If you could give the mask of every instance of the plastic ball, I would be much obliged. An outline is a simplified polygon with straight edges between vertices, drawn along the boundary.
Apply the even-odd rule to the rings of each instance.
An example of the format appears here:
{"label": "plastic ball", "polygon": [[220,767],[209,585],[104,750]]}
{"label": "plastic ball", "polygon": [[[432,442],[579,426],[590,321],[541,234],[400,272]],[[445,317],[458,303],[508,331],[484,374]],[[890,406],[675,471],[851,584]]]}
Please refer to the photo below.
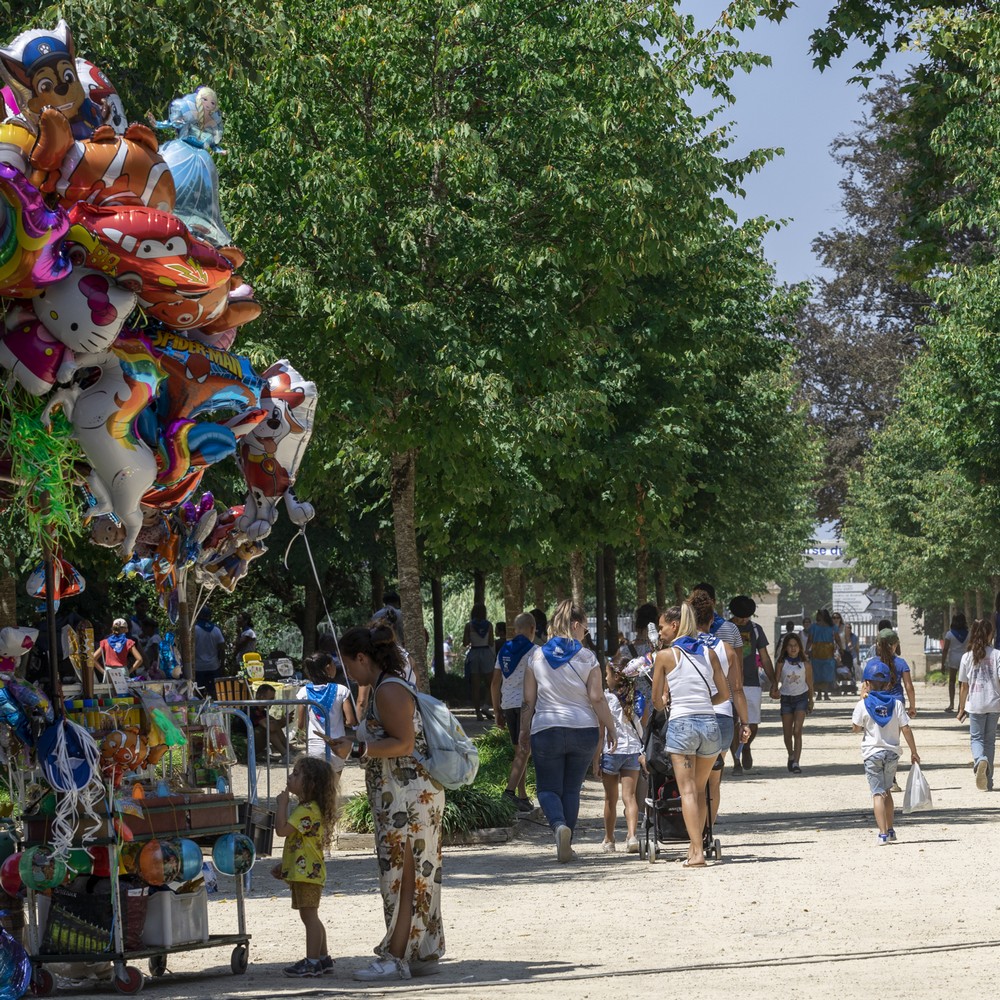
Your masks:
{"label": "plastic ball", "polygon": [[192,840],[184,838],[178,841],[181,855],[181,870],[179,878],[183,881],[189,881],[197,877],[202,872],[203,857],[201,847]]}
{"label": "plastic ball", "polygon": [[138,862],[138,872],[141,878],[150,885],[161,885],[176,880],[180,874],[181,866],[180,852],[168,841],[159,841],[153,840],[145,844],[139,853]]}
{"label": "plastic ball", "polygon": [[0,863],[0,888],[10,896],[16,896],[20,894],[23,888],[23,881],[19,871],[21,856],[21,852],[16,852]]}
{"label": "plastic ball", "polygon": [[19,865],[19,872],[24,885],[35,890],[42,890],[54,888],[65,881],[67,873],[67,865],[65,859],[53,855],[53,849],[48,844],[29,848],[22,853]]}
{"label": "plastic ball", "polygon": [[87,850],[80,848],[75,848],[70,850],[67,857],[66,864],[71,876],[84,875],[89,875],[93,870],[94,864],[93,859]]}
{"label": "plastic ball", "polygon": [[242,875],[251,869],[255,860],[255,848],[252,840],[244,834],[230,833],[222,836],[218,839],[213,847],[212,856],[215,867],[224,874],[232,876]]}

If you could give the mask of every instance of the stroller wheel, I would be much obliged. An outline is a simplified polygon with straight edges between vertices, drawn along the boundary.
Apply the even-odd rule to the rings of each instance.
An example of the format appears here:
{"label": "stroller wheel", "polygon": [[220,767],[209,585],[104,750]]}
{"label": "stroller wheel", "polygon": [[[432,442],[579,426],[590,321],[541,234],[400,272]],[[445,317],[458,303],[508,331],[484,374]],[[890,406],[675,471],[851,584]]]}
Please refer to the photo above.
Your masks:
{"label": "stroller wheel", "polygon": [[712,853],[715,860],[721,860],[721,846],[720,842],[718,838],[716,838],[713,843],[712,848]]}
{"label": "stroller wheel", "polygon": [[657,843],[655,837],[649,840],[647,853],[648,855],[648,862],[653,865],[657,859]]}

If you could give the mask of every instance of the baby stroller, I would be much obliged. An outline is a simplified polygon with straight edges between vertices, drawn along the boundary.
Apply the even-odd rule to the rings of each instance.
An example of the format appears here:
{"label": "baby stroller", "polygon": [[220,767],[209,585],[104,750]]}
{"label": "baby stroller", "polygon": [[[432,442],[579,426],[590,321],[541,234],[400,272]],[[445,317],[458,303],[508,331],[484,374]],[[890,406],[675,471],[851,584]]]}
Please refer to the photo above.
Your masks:
{"label": "baby stroller", "polygon": [[[655,711],[650,718],[644,742],[649,781],[643,814],[640,818],[639,857],[655,864],[664,844],[690,841],[682,814],[681,799],[670,756],[666,751],[667,714]],[[721,844],[712,831],[710,787],[706,787],[706,824],[703,834],[703,846],[706,858],[721,859]],[[721,757],[714,769],[722,769]]]}
{"label": "baby stroller", "polygon": [[858,691],[855,673],[852,650],[846,649],[841,651],[835,674],[836,680],[837,693],[844,695],[857,695]]}

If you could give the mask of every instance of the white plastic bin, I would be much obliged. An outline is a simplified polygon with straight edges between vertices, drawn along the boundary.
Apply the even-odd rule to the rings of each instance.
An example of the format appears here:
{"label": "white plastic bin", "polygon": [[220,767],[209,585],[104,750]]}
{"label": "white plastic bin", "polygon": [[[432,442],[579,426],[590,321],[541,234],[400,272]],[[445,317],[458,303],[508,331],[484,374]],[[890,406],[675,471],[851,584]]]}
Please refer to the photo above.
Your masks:
{"label": "white plastic bin", "polygon": [[203,886],[193,893],[177,894],[169,890],[150,893],[142,939],[144,946],[170,948],[198,942],[207,942],[209,937],[208,920],[207,892]]}

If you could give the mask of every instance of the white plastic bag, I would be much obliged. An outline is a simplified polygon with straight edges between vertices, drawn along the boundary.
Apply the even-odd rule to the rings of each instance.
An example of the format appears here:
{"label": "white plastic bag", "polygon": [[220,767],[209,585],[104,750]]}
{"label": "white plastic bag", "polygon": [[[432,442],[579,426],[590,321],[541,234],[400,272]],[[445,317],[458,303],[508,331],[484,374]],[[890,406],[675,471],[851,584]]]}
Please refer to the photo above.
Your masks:
{"label": "white plastic bag", "polygon": [[903,802],[903,813],[908,814],[914,811],[932,808],[933,804],[930,787],[921,770],[919,764],[912,762],[908,775]]}

